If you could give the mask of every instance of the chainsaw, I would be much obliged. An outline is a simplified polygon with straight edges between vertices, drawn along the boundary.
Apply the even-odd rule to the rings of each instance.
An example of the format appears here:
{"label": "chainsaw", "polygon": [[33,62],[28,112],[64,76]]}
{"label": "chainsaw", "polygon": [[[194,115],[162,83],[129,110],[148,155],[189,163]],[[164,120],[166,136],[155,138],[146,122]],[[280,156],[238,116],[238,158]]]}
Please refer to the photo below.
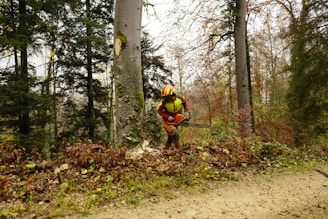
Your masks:
{"label": "chainsaw", "polygon": [[180,113],[175,116],[173,121],[167,123],[170,125],[178,126],[180,125],[186,127],[192,127],[204,128],[208,128],[212,127],[208,124],[195,123],[189,122],[189,118],[186,118],[182,113],[181,115]]}

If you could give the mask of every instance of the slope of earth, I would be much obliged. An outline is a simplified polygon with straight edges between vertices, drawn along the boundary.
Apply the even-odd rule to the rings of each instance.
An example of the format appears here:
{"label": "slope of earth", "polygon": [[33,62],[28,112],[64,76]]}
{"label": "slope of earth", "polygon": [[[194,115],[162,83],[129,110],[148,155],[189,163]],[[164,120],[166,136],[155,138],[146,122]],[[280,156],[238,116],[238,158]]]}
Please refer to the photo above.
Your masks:
{"label": "slope of earth", "polygon": [[178,219],[200,219],[225,218],[229,219],[234,218],[246,218],[257,219],[268,218],[272,219],[279,218],[312,218],[321,219],[328,218],[328,177],[323,173],[328,173],[328,166],[322,166],[319,172],[315,170],[307,171],[282,171],[267,175],[258,176],[254,175],[246,175],[238,181],[218,182],[205,185],[191,190],[177,191],[167,197],[156,197],[145,200],[137,205],[110,205],[92,210],[92,214],[86,217],[70,216],[68,218],[107,219],[146,219],[150,218],[163,219],[169,218]]}

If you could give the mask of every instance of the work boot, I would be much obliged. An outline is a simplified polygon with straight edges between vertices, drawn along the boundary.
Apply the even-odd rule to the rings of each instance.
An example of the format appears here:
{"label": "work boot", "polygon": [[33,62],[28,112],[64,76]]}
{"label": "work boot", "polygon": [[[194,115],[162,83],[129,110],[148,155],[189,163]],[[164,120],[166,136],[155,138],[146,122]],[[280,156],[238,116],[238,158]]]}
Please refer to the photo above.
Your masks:
{"label": "work boot", "polygon": [[172,134],[173,143],[175,147],[175,148],[179,148],[181,147],[181,143],[179,139],[179,133],[177,129],[173,130],[172,130],[171,134]]}
{"label": "work boot", "polygon": [[164,146],[164,149],[170,149],[172,145],[172,140],[173,142],[172,136],[169,135],[166,142]]}
{"label": "work boot", "polygon": [[164,145],[164,149],[170,149],[172,144],[173,143],[166,142]]}

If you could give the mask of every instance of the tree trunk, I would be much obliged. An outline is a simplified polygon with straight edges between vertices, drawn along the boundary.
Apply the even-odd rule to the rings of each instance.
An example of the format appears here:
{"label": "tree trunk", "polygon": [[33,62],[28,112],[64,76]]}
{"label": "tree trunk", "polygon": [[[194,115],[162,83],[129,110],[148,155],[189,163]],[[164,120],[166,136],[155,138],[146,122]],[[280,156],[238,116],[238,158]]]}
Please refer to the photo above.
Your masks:
{"label": "tree trunk", "polygon": [[142,124],[144,116],[144,99],[142,81],[141,54],[141,24],[143,0],[116,0],[114,26],[114,69],[115,91],[115,104],[114,111],[116,132],[115,145],[120,147],[125,146],[132,147],[138,145],[142,140]]}
{"label": "tree trunk", "polygon": [[[247,34],[247,29],[245,26],[245,34],[246,46],[247,68],[248,81],[249,95],[249,102],[251,109],[249,110],[251,110],[250,114],[251,118],[250,117],[251,129],[252,133],[255,133],[255,122],[253,108],[253,95],[252,91],[251,74],[251,65],[249,47],[248,39]],[[247,23],[246,24],[247,26]]]}
{"label": "tree trunk", "polygon": [[[23,40],[20,50],[20,58],[19,85],[19,89],[21,89],[21,95],[22,93],[20,105],[24,108],[19,116],[19,132],[25,136],[30,134],[30,128],[29,105],[29,99],[24,97],[28,97],[29,90],[28,73],[28,63],[27,56],[28,58],[27,49],[27,42]],[[18,34],[21,34],[21,36],[24,36],[27,29],[26,19],[24,17],[26,14],[26,1],[24,0],[20,0],[19,3],[19,25]],[[26,140],[26,139],[22,139],[21,145],[22,143],[23,145]]]}
{"label": "tree trunk", "polygon": [[[246,13],[246,0],[236,0],[236,17],[234,29],[235,49],[236,71],[237,85],[237,89],[238,109],[241,110],[250,105],[250,97],[249,86],[248,75],[247,64],[246,41],[246,23],[245,19]],[[248,115],[242,115],[246,119],[240,125],[243,127],[250,127],[250,122],[251,116],[249,111]],[[247,110],[243,111],[247,113]],[[246,130],[243,130],[244,134]]]}
{"label": "tree trunk", "polygon": [[[88,130],[89,128],[88,136],[90,140],[94,140],[95,134],[95,125],[94,98],[93,80],[92,63],[92,58],[91,41],[89,38],[87,41],[87,91],[88,101],[87,112]],[[86,0],[86,15],[87,19],[91,19],[90,10],[91,7],[90,0]],[[92,29],[90,25],[91,24],[87,24],[87,37],[91,37],[92,35]]]}

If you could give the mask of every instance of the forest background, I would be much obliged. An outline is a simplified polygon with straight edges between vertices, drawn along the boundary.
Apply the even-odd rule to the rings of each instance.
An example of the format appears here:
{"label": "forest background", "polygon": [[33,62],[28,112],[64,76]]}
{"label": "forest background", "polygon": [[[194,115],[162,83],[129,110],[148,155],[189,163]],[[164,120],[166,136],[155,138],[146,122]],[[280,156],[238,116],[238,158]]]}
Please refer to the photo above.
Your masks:
{"label": "forest background", "polygon": [[[80,140],[102,141],[106,145],[113,143],[113,73],[112,69],[113,17],[114,2],[82,2],[74,1],[63,4],[59,2],[28,1],[22,6],[21,2],[2,2],[1,23],[1,143],[9,142],[29,148],[36,145],[42,151],[57,150],[63,139],[71,143]],[[327,138],[327,59],[327,17],[325,13],[327,9],[325,2],[276,1],[248,2],[247,6],[247,37],[249,61],[250,94],[252,102],[253,130],[258,136],[274,139],[290,146],[318,143]],[[144,97],[148,105],[145,128],[148,135],[163,133],[153,128],[158,126],[158,119],[154,113],[156,104],[159,100],[159,90],[164,84],[173,83],[181,94],[186,95],[190,102],[194,120],[209,122],[212,126],[211,132],[223,136],[237,126],[233,113],[238,110],[237,103],[233,40],[233,1],[203,2],[196,1],[179,3],[172,1],[164,17],[160,18],[156,17],[156,11],[151,2],[145,2],[145,13],[152,14],[149,21],[159,19],[162,32],[156,34],[156,43],[149,33],[144,32],[142,44],[142,67]],[[158,139],[162,136],[145,136],[146,139]],[[163,2],[156,6],[162,7]]]}
{"label": "forest background", "polygon": [[[328,7],[326,2],[321,0],[303,1],[292,0],[248,1],[246,19],[247,66],[248,70],[250,107],[240,109],[237,101],[234,26],[236,15],[236,1],[232,0],[214,1],[143,1],[144,15],[148,13],[148,23],[155,21],[160,27],[152,38],[153,27],[143,27],[142,44],[142,75],[145,104],[145,119],[143,123],[143,139],[148,140],[154,148],[160,148],[165,135],[156,112],[161,87],[169,83],[174,84],[180,94],[186,96],[190,103],[193,121],[211,124],[211,129],[182,128],[181,132],[183,144],[189,147],[195,146],[198,151],[204,150],[196,146],[218,145],[215,151],[231,158],[232,151],[236,150],[232,165],[244,165],[253,159],[258,161],[288,151],[300,150],[307,151],[314,147],[323,152],[327,152],[328,108]],[[19,164],[34,160],[49,160],[63,155],[78,156],[77,163],[83,168],[95,167],[95,160],[100,163],[101,157],[90,157],[90,153],[85,147],[114,154],[110,166],[121,162],[125,148],[115,146],[114,101],[113,42],[114,38],[114,1],[63,1],[59,0],[47,1],[28,0],[10,1],[3,0],[0,5],[0,57],[0,137],[2,176],[8,171],[6,167],[12,162]],[[175,166],[169,163],[169,169],[156,169],[162,174],[175,172]],[[10,198],[6,177],[1,177],[3,189]],[[166,11],[161,16],[156,10],[165,4]],[[26,198],[30,187],[25,187],[21,196]],[[252,121],[249,127],[240,126],[245,121]],[[27,165],[24,170],[34,169],[37,165]],[[117,155],[112,149],[118,149]]]}

